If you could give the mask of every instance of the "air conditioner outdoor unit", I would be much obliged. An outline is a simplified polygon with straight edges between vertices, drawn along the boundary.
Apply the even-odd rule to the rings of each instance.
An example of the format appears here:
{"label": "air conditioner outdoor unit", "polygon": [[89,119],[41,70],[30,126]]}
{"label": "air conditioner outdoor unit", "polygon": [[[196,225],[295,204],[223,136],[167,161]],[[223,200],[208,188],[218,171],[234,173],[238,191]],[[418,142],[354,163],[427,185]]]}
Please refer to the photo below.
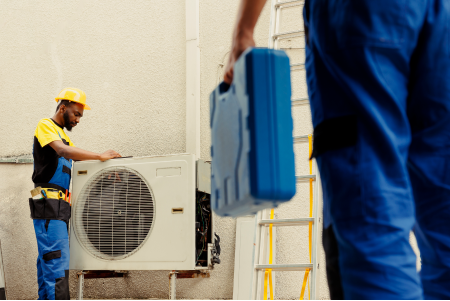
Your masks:
{"label": "air conditioner outdoor unit", "polygon": [[[72,215],[70,229],[70,269],[83,270],[183,270],[206,269],[210,266],[210,252],[213,231],[212,227],[211,214],[207,215],[209,204],[203,203],[210,195],[197,190],[196,163],[194,155],[181,154],[175,155],[114,159],[103,162],[97,161],[75,162],[73,166],[72,182],[73,186],[72,205]],[[199,237],[203,241],[198,242],[198,232],[205,229],[210,233],[209,237]],[[200,224],[195,220],[209,221],[210,226]]]}

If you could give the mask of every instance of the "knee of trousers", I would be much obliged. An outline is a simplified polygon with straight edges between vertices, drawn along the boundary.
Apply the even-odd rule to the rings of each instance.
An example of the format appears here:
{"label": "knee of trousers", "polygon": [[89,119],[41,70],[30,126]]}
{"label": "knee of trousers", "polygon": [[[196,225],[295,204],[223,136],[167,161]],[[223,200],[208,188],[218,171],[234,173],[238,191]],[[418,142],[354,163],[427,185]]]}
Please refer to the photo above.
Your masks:
{"label": "knee of trousers", "polygon": [[69,286],[68,282],[69,276],[69,257],[60,250],[44,253],[42,257],[43,264],[40,265],[43,270],[43,276],[46,289],[46,294],[49,299],[64,300],[70,299],[69,292]]}
{"label": "knee of trousers", "polygon": [[413,299],[422,298],[422,291],[419,277],[416,270],[416,257],[409,242],[409,231],[392,226],[379,224],[369,224],[363,221],[351,221],[344,224],[343,222],[333,223],[339,250],[339,265],[343,291],[346,299],[396,299],[400,298]]}
{"label": "knee of trousers", "polygon": [[65,222],[57,220],[51,220],[46,226],[41,224],[46,220],[35,220],[36,237],[37,239],[39,252],[38,267],[39,274],[42,275],[45,294],[48,299],[69,299],[69,288],[68,284],[69,268],[69,261],[70,257],[68,236],[66,224]]}

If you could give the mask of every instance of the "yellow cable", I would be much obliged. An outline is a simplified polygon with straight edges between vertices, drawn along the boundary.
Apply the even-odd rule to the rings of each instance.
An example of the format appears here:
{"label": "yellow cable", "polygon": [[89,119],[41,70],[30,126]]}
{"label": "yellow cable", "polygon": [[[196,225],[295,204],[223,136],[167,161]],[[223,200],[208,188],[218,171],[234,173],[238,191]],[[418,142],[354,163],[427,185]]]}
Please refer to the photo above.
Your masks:
{"label": "yellow cable", "polygon": [[269,269],[269,278],[270,294],[270,300],[274,300],[273,292],[272,277],[272,271],[273,270]]}
{"label": "yellow cable", "polygon": [[300,300],[304,300],[304,294],[308,278],[310,268],[309,270],[309,268],[305,270],[305,274],[302,287],[300,296]]}
{"label": "yellow cable", "polygon": [[[272,264],[273,260],[273,232],[272,230],[273,224],[270,224],[269,227],[270,242],[269,257],[269,264]],[[271,209],[270,219],[273,219],[274,217],[274,209]]]}
{"label": "yellow cable", "polygon": [[311,300],[310,293],[310,288],[309,279],[308,277],[308,282],[307,287],[308,285],[308,299]]}
{"label": "yellow cable", "polygon": [[[313,179],[310,179],[310,213],[309,217],[312,217],[313,201]],[[311,256],[312,238],[312,222],[309,222],[309,254],[310,264],[311,262]]]}
{"label": "yellow cable", "polygon": [[309,149],[309,162],[310,174],[312,174],[312,161],[311,157],[312,153],[312,135],[308,135]]}
{"label": "yellow cable", "polygon": [[[269,260],[269,264],[272,264],[273,262],[273,224],[270,224],[269,228],[270,240]],[[270,268],[269,270],[269,277],[270,295],[270,299],[274,301],[273,294],[272,275],[272,271]],[[272,208],[271,210],[270,219],[274,219],[274,209]]]}
{"label": "yellow cable", "polygon": [[[267,287],[267,281],[269,282],[270,296],[270,300],[274,300],[273,295],[272,273],[272,269],[266,269],[265,273],[264,286],[264,300],[268,300]],[[272,229],[274,224],[270,224],[269,227],[269,264],[271,265],[273,262],[273,233]],[[274,219],[274,209],[271,209],[270,219]]]}
{"label": "yellow cable", "polygon": [[271,300],[275,300],[273,299],[273,295],[272,276],[272,269],[266,269],[265,273],[264,284],[264,300],[268,300],[268,292],[267,294],[268,283],[269,281],[270,299]]}
{"label": "yellow cable", "polygon": [[[303,284],[300,296],[300,300],[304,300],[304,296],[305,288],[308,281],[308,286],[309,298],[310,300],[310,294],[309,281],[308,277],[309,275],[310,269],[306,269],[305,271]],[[313,207],[313,180],[311,177],[309,182],[310,186],[310,212],[309,217],[312,217]],[[309,222],[309,256],[310,262],[311,264],[312,254],[312,222]],[[312,135],[308,135],[309,149],[309,158],[311,158],[312,152]],[[309,170],[311,176],[312,174],[312,159],[310,159],[309,162]]]}
{"label": "yellow cable", "polygon": [[[313,173],[312,166],[312,158],[311,160],[312,152],[312,135],[308,135],[309,149],[309,155],[310,161],[309,159],[310,175],[314,174]],[[312,222],[309,222],[309,254],[310,264],[312,261]],[[308,216],[312,217],[313,215],[313,180],[311,177],[310,182],[310,215]],[[309,277],[308,280],[308,298],[310,301],[310,292]],[[309,273],[310,269],[308,272]]]}
{"label": "yellow cable", "polygon": [[267,283],[268,279],[269,269],[266,269],[265,273],[264,282],[264,288],[263,299],[266,300],[267,300]]}

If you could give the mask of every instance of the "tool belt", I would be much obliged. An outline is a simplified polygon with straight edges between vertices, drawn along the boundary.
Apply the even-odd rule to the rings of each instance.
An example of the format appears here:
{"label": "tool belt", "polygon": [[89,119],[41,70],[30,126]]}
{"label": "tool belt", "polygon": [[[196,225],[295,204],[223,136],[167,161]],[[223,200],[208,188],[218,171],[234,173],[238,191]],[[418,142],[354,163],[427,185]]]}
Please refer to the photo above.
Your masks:
{"label": "tool belt", "polygon": [[67,223],[69,222],[71,215],[71,208],[70,204],[66,201],[66,189],[58,185],[47,183],[37,183],[34,187],[41,187],[45,192],[46,196],[42,195],[42,198],[35,199],[33,198],[29,198],[30,212],[30,217],[33,219],[40,219],[61,220]]}

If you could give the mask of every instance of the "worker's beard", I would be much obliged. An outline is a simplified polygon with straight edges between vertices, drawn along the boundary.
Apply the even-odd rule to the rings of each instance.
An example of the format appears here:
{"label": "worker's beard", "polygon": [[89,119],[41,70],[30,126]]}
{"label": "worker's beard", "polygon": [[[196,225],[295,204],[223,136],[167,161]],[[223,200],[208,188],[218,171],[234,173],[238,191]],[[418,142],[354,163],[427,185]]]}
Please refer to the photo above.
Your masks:
{"label": "worker's beard", "polygon": [[71,131],[73,127],[72,128],[68,112],[67,111],[63,114],[63,118],[65,127],[68,131]]}

